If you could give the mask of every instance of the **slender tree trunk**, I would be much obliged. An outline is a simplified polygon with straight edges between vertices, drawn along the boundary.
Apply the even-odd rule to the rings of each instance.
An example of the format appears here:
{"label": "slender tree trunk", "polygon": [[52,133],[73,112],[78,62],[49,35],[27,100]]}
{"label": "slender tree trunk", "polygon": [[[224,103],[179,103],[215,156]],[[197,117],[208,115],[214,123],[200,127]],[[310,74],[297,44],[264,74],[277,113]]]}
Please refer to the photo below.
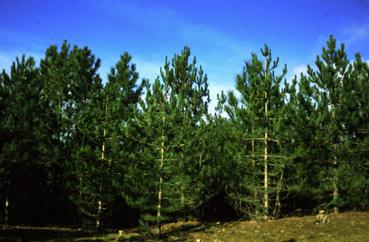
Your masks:
{"label": "slender tree trunk", "polygon": [[[334,205],[334,213],[338,213],[338,211],[337,202],[339,197],[338,184],[338,180],[337,167],[338,163],[337,156],[337,144],[338,136],[336,132],[334,132],[333,143],[333,159],[332,163],[333,169],[333,185],[332,183],[333,190],[333,194],[332,201]],[[335,105],[333,105],[332,108],[332,118],[334,123],[336,123],[336,116],[335,109]]]}
{"label": "slender tree trunk", "polygon": [[337,165],[337,158],[336,154],[337,144],[334,144],[334,158],[332,163],[333,163],[333,198],[334,209],[333,207],[334,213],[338,213],[339,210],[337,206],[337,202],[339,198],[338,184]]}
{"label": "slender tree trunk", "polygon": [[274,216],[276,216],[278,211],[280,211],[281,205],[280,197],[280,193],[282,188],[283,180],[284,170],[284,166],[282,166],[282,169],[279,181],[277,185],[276,194],[276,201],[274,210],[273,215]]}
{"label": "slender tree trunk", "polygon": [[[107,120],[106,118],[108,110],[108,98],[106,98],[105,105],[105,116],[103,132],[103,139],[101,149],[101,163],[102,161],[101,167],[104,167],[104,163],[106,159],[106,154],[105,156],[106,150],[106,137],[107,133],[106,126]],[[98,193],[99,199],[97,203],[97,214],[95,224],[97,229],[99,229],[101,223],[102,207],[101,192],[102,194],[102,181],[99,186],[99,195]]]}
{"label": "slender tree trunk", "polygon": [[[97,229],[100,227],[101,221],[100,222],[101,217],[102,207],[102,203],[101,198],[99,198],[98,202],[97,203],[97,214],[96,218],[95,223]],[[101,161],[104,162],[105,160],[105,153],[106,145],[105,141],[106,133],[106,129],[104,126],[103,133],[103,140],[101,150]],[[99,192],[98,196],[100,197],[101,195],[102,189],[102,181],[99,186]],[[103,163],[102,166],[103,168]]]}
{"label": "slender tree trunk", "polygon": [[162,192],[163,180],[163,176],[164,156],[164,129],[165,117],[163,114],[162,121],[163,125],[161,137],[160,157],[159,176],[160,174],[159,181],[158,199],[157,210],[157,221],[158,233],[158,237],[162,236],[161,235],[161,216],[162,196]]}
{"label": "slender tree trunk", "polygon": [[264,106],[265,118],[265,122],[264,141],[264,217],[267,218],[269,209],[268,183],[269,183],[268,179],[268,98],[267,92],[264,92],[265,101]]}
{"label": "slender tree trunk", "polygon": [[[252,144],[251,154],[252,160],[252,164],[254,180],[253,182],[254,182],[253,194],[255,210],[255,215],[258,216],[258,211],[259,207],[258,205],[259,203],[257,199],[258,197],[258,193],[257,189],[258,179],[256,173],[255,167],[256,163],[255,158],[255,141],[254,136],[253,138],[252,136],[251,146]],[[252,134],[253,136],[255,135],[254,132],[254,125],[252,125]]]}
{"label": "slender tree trunk", "polygon": [[[101,218],[102,206],[102,202],[100,197],[99,199],[97,203],[97,214],[95,222],[96,228],[99,229],[101,223],[100,218]],[[101,150],[101,161],[104,162],[105,158],[105,148],[106,144],[105,143],[106,130],[104,127],[103,134],[103,140]],[[98,194],[99,198],[101,194],[102,190],[102,181],[99,186]],[[102,166],[103,168],[103,163]]]}
{"label": "slender tree trunk", "polygon": [[[101,221],[100,221],[102,209],[102,201],[100,200],[98,200],[97,206],[98,210],[96,218],[95,223],[96,228],[99,229],[100,227]],[[101,184],[100,186],[100,191],[101,189]]]}
{"label": "slender tree trunk", "polygon": [[[180,190],[181,192],[180,191],[181,200],[180,198],[181,208],[183,208],[185,207],[186,194],[185,196],[185,188],[183,184],[183,181],[181,184]],[[181,159],[184,160],[183,154],[181,154]],[[201,154],[200,156],[200,163],[201,161]],[[183,214],[186,215],[186,213]]]}
{"label": "slender tree trunk", "polygon": [[7,194],[5,201],[5,212],[4,210],[5,214],[5,225],[8,225],[8,214],[9,202],[9,198]]}

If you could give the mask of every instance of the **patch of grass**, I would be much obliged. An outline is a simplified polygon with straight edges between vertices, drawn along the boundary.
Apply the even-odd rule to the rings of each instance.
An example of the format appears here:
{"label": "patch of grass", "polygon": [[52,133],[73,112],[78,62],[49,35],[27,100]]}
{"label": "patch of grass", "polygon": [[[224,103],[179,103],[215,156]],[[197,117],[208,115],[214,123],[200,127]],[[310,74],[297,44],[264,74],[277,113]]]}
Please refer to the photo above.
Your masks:
{"label": "patch of grass", "polygon": [[[197,241],[195,240],[206,241],[369,241],[369,213],[355,212],[348,212],[350,213],[332,214],[329,215],[330,222],[323,224],[315,224],[316,216],[295,217],[285,218],[275,220],[258,222],[254,221],[245,221],[210,224],[199,230],[192,230],[186,231],[181,234],[177,234],[182,240]],[[168,240],[177,240],[173,237]]]}
{"label": "patch of grass", "polygon": [[175,224],[165,225],[172,228],[163,234],[163,241],[218,241],[225,241],[229,242],[236,241],[285,241],[283,242],[303,241],[369,241],[369,212],[349,212],[338,214],[329,214],[329,223],[319,224],[315,224],[316,216],[292,217],[284,218],[276,220],[264,221],[238,221],[222,223],[197,224],[195,227],[183,229],[184,224],[177,225]]}

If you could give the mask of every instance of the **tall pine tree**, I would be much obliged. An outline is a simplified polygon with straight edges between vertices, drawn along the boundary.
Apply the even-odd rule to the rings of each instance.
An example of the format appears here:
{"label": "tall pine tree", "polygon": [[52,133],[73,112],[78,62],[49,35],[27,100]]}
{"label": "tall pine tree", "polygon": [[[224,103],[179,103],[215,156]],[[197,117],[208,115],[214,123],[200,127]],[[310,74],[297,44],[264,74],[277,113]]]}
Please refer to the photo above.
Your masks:
{"label": "tall pine tree", "polygon": [[47,196],[49,177],[48,169],[52,163],[53,149],[48,149],[51,144],[50,130],[50,118],[52,121],[52,116],[48,108],[47,100],[44,94],[43,84],[33,58],[23,56],[15,61],[12,65],[8,75],[4,70],[0,76],[2,116],[0,124],[1,134],[0,159],[2,212],[5,223],[9,223],[20,222],[25,223],[38,222],[34,217],[39,213],[47,214],[48,203]]}
{"label": "tall pine tree", "polygon": [[280,75],[275,75],[275,69],[278,67],[279,59],[273,60],[271,50],[266,46],[260,51],[264,60],[260,60],[256,54],[253,54],[251,61],[246,63],[242,74],[236,76],[237,84],[236,88],[240,94],[240,98],[237,98],[233,92],[229,92],[228,97],[228,104],[225,108],[232,122],[238,127],[239,145],[240,149],[234,159],[236,169],[233,179],[230,179],[227,192],[233,201],[237,209],[246,216],[259,216],[263,215],[264,218],[277,215],[281,207],[280,198],[281,191],[284,184],[284,178],[283,173],[288,160],[285,152],[285,138],[282,134],[285,128],[283,125],[285,121],[286,92],[281,85],[283,79],[287,71],[285,66]]}
{"label": "tall pine tree", "polygon": [[185,48],[180,55],[175,55],[171,63],[166,60],[164,66],[161,70],[161,81],[159,77],[151,86],[147,84],[145,101],[141,103],[141,112],[137,113],[136,123],[140,132],[130,136],[140,145],[141,152],[137,156],[137,162],[131,163],[127,176],[127,199],[129,203],[142,209],[142,220],[156,222],[158,226],[159,237],[161,232],[161,221],[180,216],[198,207],[201,202],[204,183],[196,179],[201,170],[201,162],[202,156],[199,150],[195,151],[194,146],[198,127],[207,113],[208,93],[207,78],[204,74],[201,67],[197,68],[195,59],[189,64],[190,48]]}
{"label": "tall pine tree", "polygon": [[320,164],[320,172],[322,180],[321,181],[324,185],[323,189],[330,194],[331,199],[327,205],[330,206],[337,212],[340,205],[339,193],[341,168],[343,168],[344,160],[342,156],[346,151],[343,148],[343,142],[346,138],[344,132],[345,127],[342,119],[345,115],[343,101],[344,95],[343,84],[348,80],[349,66],[349,62],[346,55],[343,43],[337,50],[336,45],[336,41],[331,35],[327,43],[327,48],[323,48],[321,56],[317,56],[316,63],[317,70],[313,70],[309,65],[307,71],[309,80],[313,93],[313,100],[316,104],[316,111],[314,116],[314,128],[320,131],[316,133],[316,138],[320,152],[319,162]]}

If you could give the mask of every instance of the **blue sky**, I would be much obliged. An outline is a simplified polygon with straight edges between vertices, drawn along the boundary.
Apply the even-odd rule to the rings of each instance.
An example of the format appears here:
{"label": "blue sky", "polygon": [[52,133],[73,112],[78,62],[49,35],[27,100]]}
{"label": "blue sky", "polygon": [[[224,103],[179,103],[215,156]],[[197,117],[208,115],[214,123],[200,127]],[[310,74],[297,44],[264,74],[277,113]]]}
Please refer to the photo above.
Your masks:
{"label": "blue sky", "polygon": [[32,0],[0,0],[0,68],[8,69],[12,60],[23,53],[34,56],[37,60],[42,57],[47,47],[52,44],[60,45],[63,40],[82,46],[87,46],[102,60],[101,75],[104,80],[110,67],[114,65],[124,51],[128,51],[133,57],[141,76],[152,80],[157,76],[166,56],[172,57],[174,53],[179,53],[185,45],[190,46],[193,53],[208,75],[212,98],[215,99],[216,93],[223,89],[233,89],[235,75],[242,70],[243,62],[250,58],[251,52],[258,52],[265,42],[271,47],[274,56],[279,56],[282,64],[288,64],[289,77],[304,70],[307,63],[313,63],[330,34],[334,34],[339,42],[344,42],[350,59],[354,58],[354,52],[360,52],[365,60],[369,60],[369,0],[306,0],[302,1],[284,0],[253,0],[231,0],[225,1],[185,0],[145,0],[139,1],[119,0],[56,0],[52,1]]}

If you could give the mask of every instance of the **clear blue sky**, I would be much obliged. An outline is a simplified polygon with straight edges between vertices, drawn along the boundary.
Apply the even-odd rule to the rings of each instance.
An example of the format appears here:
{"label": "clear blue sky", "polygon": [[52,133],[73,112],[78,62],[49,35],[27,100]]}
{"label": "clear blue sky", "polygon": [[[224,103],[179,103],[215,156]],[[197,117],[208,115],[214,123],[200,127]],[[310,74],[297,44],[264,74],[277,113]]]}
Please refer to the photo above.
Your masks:
{"label": "clear blue sky", "polygon": [[251,1],[181,0],[144,0],[140,1],[118,0],[51,0],[47,1],[37,0],[0,0],[0,68],[8,69],[12,60],[23,53],[31,55],[38,59],[42,57],[46,48],[52,44],[60,45],[63,40],[82,46],[88,46],[102,61],[101,74],[104,80],[108,71],[124,51],[128,51],[133,57],[133,62],[137,64],[140,76],[152,79],[157,76],[166,56],[170,57],[181,51],[184,45],[190,46],[193,53],[208,75],[213,99],[219,90],[234,88],[234,76],[242,70],[243,62],[266,43],[270,46],[275,56],[280,56],[282,64],[287,63],[290,76],[303,70],[307,63],[312,63],[330,34],[334,34],[339,42],[344,42],[350,59],[354,58],[354,52],[361,52],[365,60],[369,60],[369,0],[302,0],[257,0]]}

